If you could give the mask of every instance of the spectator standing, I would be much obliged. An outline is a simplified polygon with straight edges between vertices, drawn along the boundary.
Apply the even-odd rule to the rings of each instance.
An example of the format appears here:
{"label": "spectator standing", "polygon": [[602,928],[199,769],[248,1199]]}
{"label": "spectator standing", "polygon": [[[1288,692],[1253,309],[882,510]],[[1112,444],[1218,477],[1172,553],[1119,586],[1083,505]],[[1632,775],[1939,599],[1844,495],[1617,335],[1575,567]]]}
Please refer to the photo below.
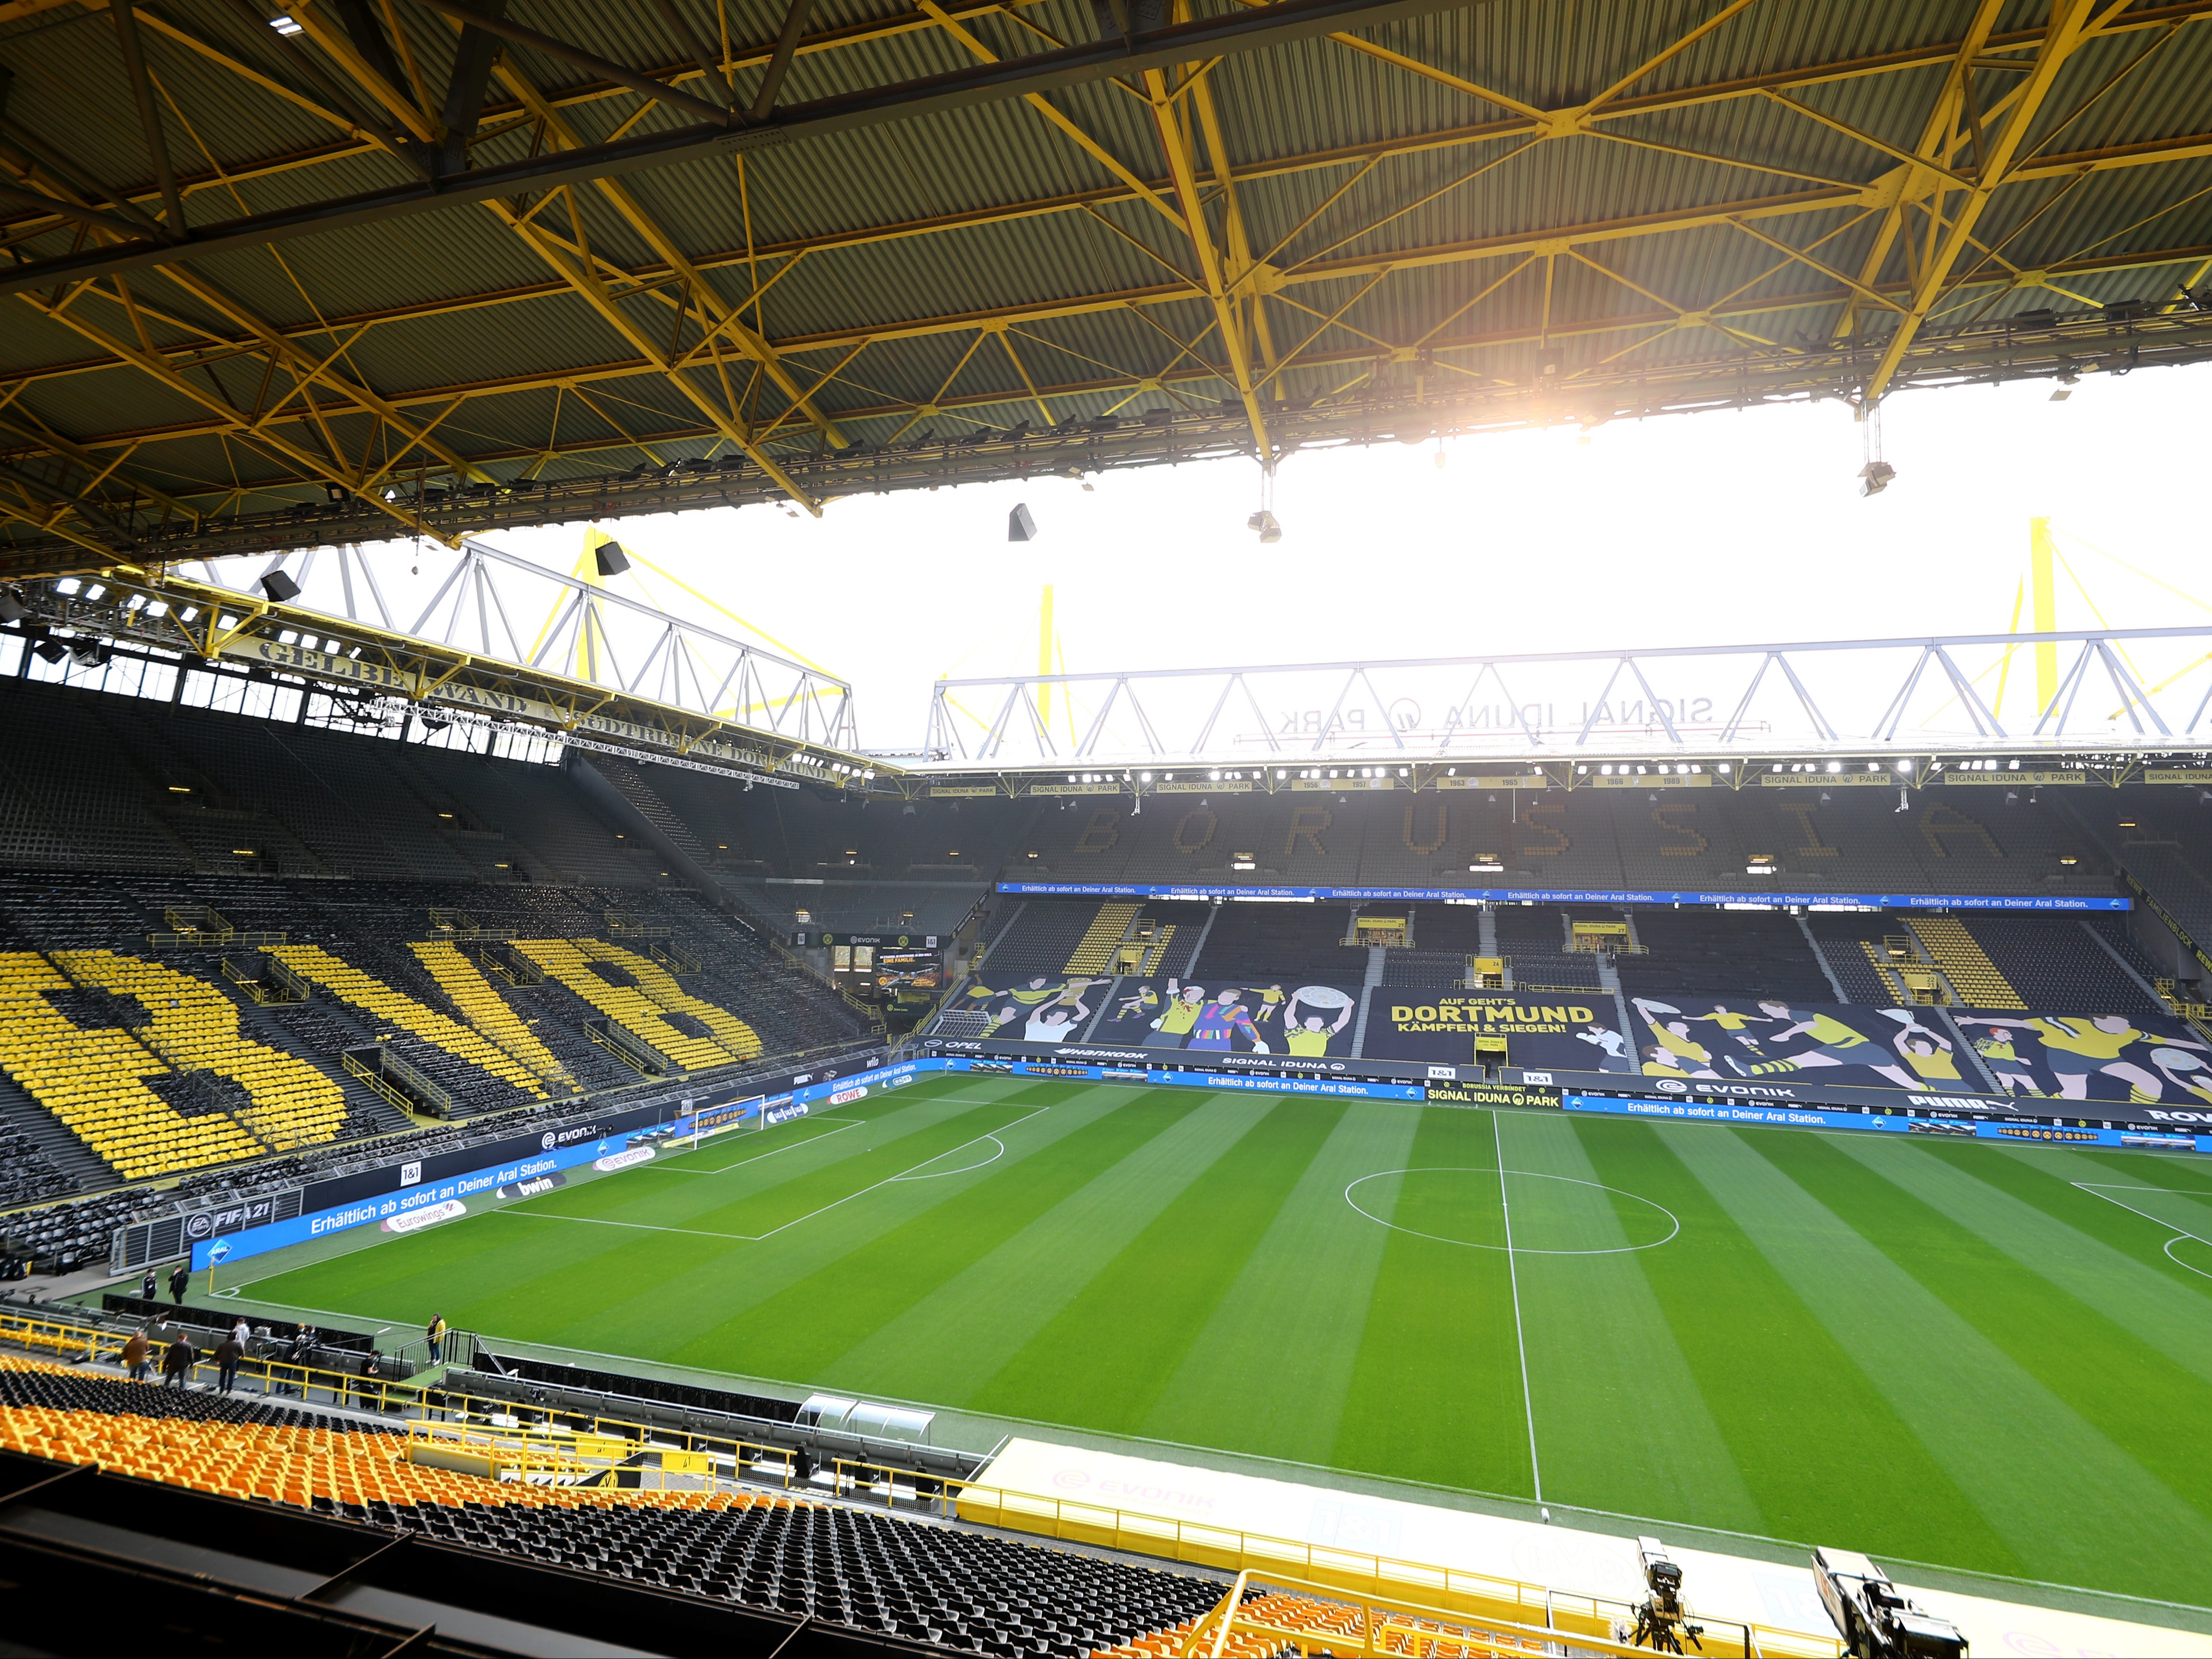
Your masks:
{"label": "spectator standing", "polygon": [[179,1306],[183,1304],[190,1284],[191,1270],[188,1261],[179,1263],[173,1270],[169,1277],[169,1286],[174,1304]]}
{"label": "spectator standing", "polygon": [[149,1267],[144,1273],[141,1289],[142,1298],[149,1302],[158,1299],[158,1286],[155,1270]]}
{"label": "spectator standing", "polygon": [[218,1389],[224,1395],[231,1393],[235,1382],[239,1364],[243,1355],[243,1346],[234,1332],[224,1336],[213,1351],[212,1357],[218,1367]]}
{"label": "spectator standing", "polygon": [[287,1365],[303,1368],[299,1376],[292,1379],[296,1387],[289,1383],[279,1386],[276,1391],[280,1394],[298,1392],[304,1400],[306,1382],[304,1368],[307,1364],[313,1346],[312,1328],[303,1325],[295,1331],[284,1353],[284,1362]]}
{"label": "spectator standing", "polygon": [[119,1356],[119,1362],[125,1367],[131,1380],[143,1382],[146,1381],[150,1366],[151,1346],[146,1331],[143,1328],[132,1334],[125,1345]]}
{"label": "spectator standing", "polygon": [[435,1315],[426,1328],[427,1343],[429,1363],[434,1365],[442,1364],[442,1348],[448,1328],[441,1315]]}
{"label": "spectator standing", "polygon": [[165,1387],[173,1387],[189,1393],[189,1375],[198,1358],[197,1352],[187,1338],[180,1333],[165,1352],[162,1364]]}

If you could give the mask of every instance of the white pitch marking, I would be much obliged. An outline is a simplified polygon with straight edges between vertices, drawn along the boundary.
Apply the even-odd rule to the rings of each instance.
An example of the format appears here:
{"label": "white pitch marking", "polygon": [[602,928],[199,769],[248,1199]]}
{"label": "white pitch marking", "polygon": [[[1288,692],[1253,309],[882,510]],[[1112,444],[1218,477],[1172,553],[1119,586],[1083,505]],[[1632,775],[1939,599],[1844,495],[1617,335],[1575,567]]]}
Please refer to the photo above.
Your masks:
{"label": "white pitch marking", "polygon": [[[908,1178],[946,1157],[987,1139],[997,1142],[1002,1155],[1006,1148],[996,1134],[1007,1132],[1052,1109],[1041,1107],[994,1132],[975,1137],[914,1166],[796,1218],[763,1235],[739,1235],[648,1224],[638,1224],[537,1211],[503,1208],[486,1212],[495,1214],[514,1214],[524,1218],[545,1218],[728,1239],[738,1242],[762,1242],[882,1188]],[[940,1176],[965,1172],[956,1170],[938,1172]],[[984,1168],[993,1158],[969,1168]]]}
{"label": "white pitch marking", "polygon": [[1509,1267],[1509,1275],[1515,1313],[1516,1334],[1531,1463],[1534,1499],[1540,1508],[1543,1498],[1536,1429],[1528,1371],[1525,1338],[1518,1289],[1505,1178],[1506,1175],[1502,1146],[1502,1130],[1498,1114],[1493,1111],[1493,1133]]}
{"label": "white pitch marking", "polygon": [[2212,1273],[2189,1263],[2174,1255],[2173,1246],[2185,1239],[2196,1239],[2194,1235],[2185,1233],[2176,1236],[2166,1242],[2163,1250],[2167,1257],[2179,1266],[2199,1275],[2212,1278]]}
{"label": "white pitch marking", "polygon": [[1528,1171],[1500,1170],[1501,1204],[1504,1206],[1504,1176],[1508,1174],[1583,1185],[1629,1197],[1668,1215],[1671,1224],[1668,1235],[1650,1243],[1574,1250],[1487,1244],[1425,1233],[1385,1219],[1364,1209],[1352,1196],[1353,1189],[1366,1182],[1391,1176],[1425,1173],[1491,1173],[1480,1166],[1426,1166],[1370,1173],[1348,1183],[1343,1194],[1348,1205],[1365,1218],[1390,1229],[1431,1241],[1496,1252],[1554,1255],[1589,1256],[1627,1253],[1657,1248],[1680,1234],[1680,1218],[1656,1201],[1624,1189],[1581,1179]]}
{"label": "white pitch marking", "polygon": [[[2158,1188],[2124,1183],[2093,1183],[2076,1182],[2069,1184],[2106,1200],[2165,1229],[2174,1229],[2175,1224],[2168,1218],[2158,1216],[2112,1196],[2113,1191],[2172,1194],[2212,1202],[2212,1191],[2200,1188]],[[2182,1228],[2166,1242],[2163,1253],[2178,1266],[2210,1279],[2212,1274],[2173,1255],[2172,1246],[2186,1237],[2212,1248],[2212,1239]]]}
{"label": "white pitch marking", "polygon": [[817,1121],[834,1122],[838,1126],[825,1133],[792,1140],[769,1152],[712,1168],[681,1166],[657,1162],[641,1166],[645,1170],[690,1175],[716,1175],[726,1172],[786,1152],[816,1144],[852,1127],[866,1126],[866,1120],[840,1120],[823,1119]]}
{"label": "white pitch marking", "polygon": [[[979,1139],[990,1141],[996,1150],[992,1155],[978,1163],[948,1170],[939,1170],[928,1175],[904,1174],[890,1178],[894,1182],[931,1180],[968,1172],[985,1167],[1005,1155],[1006,1148],[995,1134],[988,1134]],[[949,1152],[939,1156],[947,1157],[952,1155]],[[975,1145],[973,1141],[964,1145]],[[927,1168],[926,1164],[915,1168]]]}

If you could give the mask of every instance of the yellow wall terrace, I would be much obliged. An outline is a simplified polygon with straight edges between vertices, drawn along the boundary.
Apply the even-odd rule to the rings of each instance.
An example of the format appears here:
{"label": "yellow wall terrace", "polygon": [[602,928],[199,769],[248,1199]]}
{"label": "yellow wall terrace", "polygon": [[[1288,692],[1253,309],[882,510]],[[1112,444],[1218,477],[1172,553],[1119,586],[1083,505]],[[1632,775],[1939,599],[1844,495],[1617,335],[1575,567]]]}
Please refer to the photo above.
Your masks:
{"label": "yellow wall terrace", "polygon": [[402,1028],[453,1055],[542,1098],[547,1092],[538,1078],[514,1057],[476,1031],[433,1011],[315,945],[269,946],[267,952],[301,977],[325,988],[343,1000],[374,1015],[378,1020]]}
{"label": "yellow wall terrace", "polygon": [[[689,1071],[727,1065],[735,1056],[732,1049],[715,1041],[686,1035],[664,1018],[664,1009],[641,988],[646,977],[639,969],[641,959],[598,940],[554,939],[514,940],[513,948],[541,968],[546,974],[622,1027]],[[641,981],[641,987],[617,986],[599,976],[588,964],[595,959],[632,971]],[[750,1030],[720,1009],[713,1010],[752,1040],[749,1053],[758,1054],[760,1046]],[[688,1013],[709,1006],[686,997]],[[647,961],[641,965],[667,975]]]}
{"label": "yellow wall terrace", "polygon": [[674,975],[664,965],[619,945],[595,939],[572,940],[592,960],[603,961],[631,971],[647,997],[664,1009],[690,1013],[707,1025],[719,1045],[739,1059],[755,1058],[763,1048],[754,1028],[729,1011],[684,991]]}
{"label": "yellow wall terrace", "polygon": [[409,948],[479,1032],[539,1076],[571,1087],[574,1079],[484,977],[482,972],[449,941],[410,943]]}
{"label": "yellow wall terrace", "polygon": [[0,1066],[119,1174],[134,1180],[261,1156],[265,1149],[228,1115],[217,1114],[187,1118],[144,1086],[141,1079],[169,1073],[170,1068],[118,1027],[86,1030],[71,1024],[46,1000],[43,992],[72,989],[69,980],[36,951],[0,952]]}
{"label": "yellow wall terrace", "polygon": [[346,1104],[342,1087],[309,1062],[240,1036],[239,1007],[214,986],[162,964],[104,951],[56,951],[52,957],[76,980],[138,1000],[153,1016],[146,1031],[150,1048],[180,1070],[208,1070],[244,1086],[253,1105],[238,1115],[252,1133],[277,1151],[328,1140],[337,1133],[345,1117]]}

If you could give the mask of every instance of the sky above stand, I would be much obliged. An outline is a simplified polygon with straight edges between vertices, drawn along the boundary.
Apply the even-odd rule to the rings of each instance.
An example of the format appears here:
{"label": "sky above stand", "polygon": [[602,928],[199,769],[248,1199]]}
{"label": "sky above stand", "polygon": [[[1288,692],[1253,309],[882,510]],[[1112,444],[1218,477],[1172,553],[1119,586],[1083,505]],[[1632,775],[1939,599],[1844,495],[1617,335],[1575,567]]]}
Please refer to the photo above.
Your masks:
{"label": "sky above stand", "polygon": [[[1714,414],[1294,455],[1281,465],[1273,501],[1284,538],[1262,547],[1244,522],[1261,501],[1259,469],[1238,460],[1103,475],[1090,490],[1063,478],[836,501],[817,521],[762,506],[620,520],[605,530],[790,650],[854,683],[865,745],[895,750],[920,743],[933,680],[1036,671],[1040,588],[1051,583],[1065,664],[1076,672],[2006,631],[2026,568],[2031,515],[2048,515],[2068,565],[2057,574],[2059,625],[2148,627],[2212,620],[2202,414],[2212,368],[2087,376],[2060,403],[2047,382],[1902,394],[1885,411],[1884,452],[1898,478],[1881,496],[1858,497],[1863,432],[1835,403]],[[375,552],[394,611],[412,619],[446,565],[397,543]],[[585,530],[573,525],[491,534],[504,550],[565,571],[576,562]],[[728,623],[647,571],[616,585],[718,629]],[[1020,501],[1035,515],[1036,539],[1010,544],[1006,515]],[[2146,653],[2145,672],[2160,678],[2189,659],[2181,647]]]}

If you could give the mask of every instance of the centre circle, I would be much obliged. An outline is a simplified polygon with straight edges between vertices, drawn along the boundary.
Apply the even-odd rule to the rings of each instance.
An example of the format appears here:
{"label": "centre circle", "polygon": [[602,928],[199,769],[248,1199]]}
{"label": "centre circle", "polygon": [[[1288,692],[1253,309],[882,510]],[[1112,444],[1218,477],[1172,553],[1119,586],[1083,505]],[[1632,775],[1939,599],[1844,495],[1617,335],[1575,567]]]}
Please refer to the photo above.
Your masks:
{"label": "centre circle", "polygon": [[[1434,1167],[1376,1171],[1351,1182],[1344,1190],[1346,1204],[1367,1218],[1394,1231],[1443,1243],[1504,1253],[1509,1238],[1515,1255],[1595,1255],[1649,1249],[1673,1240],[1681,1227],[1674,1212],[1648,1198],[1594,1181],[1521,1170],[1489,1168]],[[1596,1243],[1598,1237],[1626,1238],[1626,1243]],[[1387,1184],[1396,1182],[1395,1206]]]}

